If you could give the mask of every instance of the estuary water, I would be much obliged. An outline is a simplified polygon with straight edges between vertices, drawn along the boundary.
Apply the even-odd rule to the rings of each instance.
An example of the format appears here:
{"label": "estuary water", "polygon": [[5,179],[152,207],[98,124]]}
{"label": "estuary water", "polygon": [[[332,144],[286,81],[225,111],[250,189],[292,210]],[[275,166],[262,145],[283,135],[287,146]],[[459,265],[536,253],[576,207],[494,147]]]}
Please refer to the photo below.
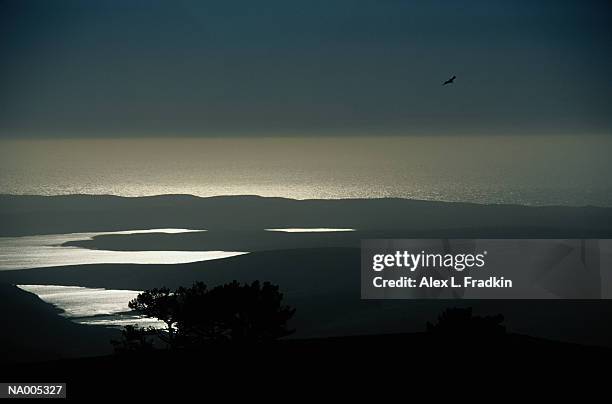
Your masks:
{"label": "estuary water", "polygon": [[129,301],[135,298],[141,291],[123,290],[112,290],[100,288],[89,288],[74,286],[42,285],[16,285],[21,289],[37,295],[42,300],[53,305],[62,311],[61,315],[81,324],[109,326],[114,327],[129,325],[163,327],[164,323],[157,320],[144,317],[131,312],[128,306]]}
{"label": "estuary water", "polygon": [[73,265],[113,263],[154,264],[175,264],[209,260],[229,257],[246,253],[235,251],[118,251],[94,250],[75,247],[65,247],[60,245],[66,242],[89,239],[97,235],[110,234],[155,233],[173,233],[199,231],[204,230],[172,229],[152,229],[146,230],[88,233],[55,234],[17,237],[0,237],[0,271],[33,268]]}
{"label": "estuary water", "polygon": [[[157,233],[176,233],[206,230],[176,229],[151,229],[141,230],[112,232],[56,234],[19,237],[0,237],[0,271],[59,266],[108,263],[161,264],[175,264],[224,258],[247,253],[234,251],[136,251],[132,252],[97,250],[61,246],[63,242],[87,239],[97,235],[106,234]],[[130,311],[128,304],[140,291],[122,290],[111,290],[99,288],[89,288],[74,286],[48,285],[18,285],[21,289],[35,294],[45,302],[52,304],[62,311],[62,315],[83,324],[110,326],[122,326],[130,324],[137,324],[141,326],[159,326],[164,324],[155,320],[143,318]]]}
{"label": "estuary water", "polygon": [[[119,251],[92,250],[75,247],[65,247],[60,245],[68,241],[82,240],[103,234],[170,233],[197,232],[207,230],[179,229],[172,228],[107,232],[58,234],[16,237],[0,237],[0,271],[59,266],[107,263],[164,264],[182,263],[225,258],[248,253],[239,251]],[[140,291],[126,290],[116,290],[57,285],[16,285],[21,289],[35,294],[44,301],[53,305],[62,311],[62,315],[78,323],[84,324],[116,327],[135,324],[142,326],[161,327],[163,323],[153,319],[143,318],[130,311],[128,303],[137,296]],[[350,231],[354,229],[314,228],[290,228],[286,229],[269,229],[273,231],[294,232],[315,232]]]}

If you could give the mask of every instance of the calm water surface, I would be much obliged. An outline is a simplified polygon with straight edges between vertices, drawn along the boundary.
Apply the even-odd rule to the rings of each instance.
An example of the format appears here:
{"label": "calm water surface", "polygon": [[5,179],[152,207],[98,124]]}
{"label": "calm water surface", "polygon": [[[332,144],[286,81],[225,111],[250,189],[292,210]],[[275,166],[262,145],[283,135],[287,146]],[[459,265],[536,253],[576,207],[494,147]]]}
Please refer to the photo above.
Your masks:
{"label": "calm water surface", "polygon": [[111,290],[99,288],[89,288],[74,286],[42,285],[16,285],[21,289],[35,294],[44,301],[62,310],[62,315],[78,323],[84,324],[110,326],[120,326],[137,324],[144,327],[148,326],[163,327],[164,323],[156,320],[143,317],[130,312],[128,303],[138,295],[139,291],[125,290]]}
{"label": "calm water surface", "polygon": [[93,250],[75,247],[64,247],[60,245],[64,242],[88,239],[97,235],[108,234],[151,233],[159,232],[172,233],[198,231],[202,230],[174,229],[152,229],[145,230],[110,232],[57,234],[17,237],[0,237],[0,270],[15,270],[20,269],[72,265],[111,263],[153,264],[175,264],[209,260],[229,257],[246,253],[235,251],[121,251]]}
{"label": "calm water surface", "polygon": [[[94,250],[72,247],[62,247],[61,244],[67,241],[81,240],[102,234],[167,233],[197,232],[207,230],[177,229],[151,229],[97,233],[79,233],[16,237],[0,237],[0,270],[15,270],[28,268],[105,263],[171,264],[224,258],[247,253],[231,251],[139,251],[133,252]],[[131,312],[128,306],[129,301],[135,298],[140,291],[124,290],[112,290],[100,288],[88,288],[76,286],[46,285],[18,285],[21,289],[35,294],[44,301],[53,305],[62,310],[62,315],[83,324],[110,326],[114,327],[135,324],[142,326],[163,326],[162,322],[141,317]],[[271,231],[292,232],[315,232],[350,231],[354,229],[314,228],[288,228],[284,229],[267,229]]]}
{"label": "calm water surface", "polygon": [[120,139],[0,141],[0,193],[49,195],[66,194],[109,194],[127,196],[170,194],[191,194],[199,196],[246,195],[278,196],[299,199],[367,198],[396,197],[430,200],[525,204],[529,205],[612,206],[612,136],[577,135],[573,136],[400,136],[253,138],[148,138]]}
{"label": "calm water surface", "polygon": [[[62,247],[61,244],[67,241],[81,240],[102,234],[167,233],[180,233],[206,230],[176,229],[153,229],[149,230],[120,231],[116,232],[59,234],[19,237],[0,237],[0,270],[15,270],[29,268],[105,263],[170,264],[200,261],[224,258],[246,253],[227,251],[145,251],[127,252],[83,249],[75,247]],[[161,322],[139,316],[131,312],[127,303],[138,295],[138,291],[51,285],[18,285],[21,289],[35,294],[44,301],[52,304],[63,311],[63,315],[79,323],[95,325],[116,326],[135,324],[142,326],[162,326]]]}

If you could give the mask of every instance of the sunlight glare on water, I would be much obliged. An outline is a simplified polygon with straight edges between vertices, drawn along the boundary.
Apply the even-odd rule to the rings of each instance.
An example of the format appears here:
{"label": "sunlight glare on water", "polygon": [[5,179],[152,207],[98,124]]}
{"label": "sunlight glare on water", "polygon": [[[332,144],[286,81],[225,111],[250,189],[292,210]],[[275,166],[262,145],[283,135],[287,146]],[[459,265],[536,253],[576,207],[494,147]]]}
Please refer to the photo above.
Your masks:
{"label": "sunlight glare on water", "polygon": [[113,290],[98,288],[88,288],[76,286],[44,285],[16,285],[21,289],[37,295],[42,300],[54,306],[63,311],[62,315],[78,323],[95,325],[114,326],[133,325],[163,327],[164,323],[154,319],[144,318],[133,313],[128,306],[129,301],[135,298],[141,292],[129,290]]}
{"label": "sunlight glare on water", "polygon": [[60,244],[70,241],[85,240],[98,235],[111,234],[154,233],[160,232],[175,233],[197,231],[203,230],[171,229],[152,229],[148,230],[90,233],[80,233],[60,234],[14,237],[0,237],[0,270],[10,270],[71,265],[118,263],[129,264],[176,264],[225,258],[245,254],[245,252],[235,251],[122,251],[96,250],[74,247],[64,247]]}
{"label": "sunlight glare on water", "polygon": [[0,194],[32,194],[36,195],[83,194],[134,196],[170,194],[190,194],[198,196],[255,195],[301,199],[373,198],[393,197],[426,200],[490,203],[509,203],[531,205],[612,206],[612,182],[608,173],[612,171],[612,136],[578,135],[501,136],[371,136],[236,138],[168,138],[0,140]]}

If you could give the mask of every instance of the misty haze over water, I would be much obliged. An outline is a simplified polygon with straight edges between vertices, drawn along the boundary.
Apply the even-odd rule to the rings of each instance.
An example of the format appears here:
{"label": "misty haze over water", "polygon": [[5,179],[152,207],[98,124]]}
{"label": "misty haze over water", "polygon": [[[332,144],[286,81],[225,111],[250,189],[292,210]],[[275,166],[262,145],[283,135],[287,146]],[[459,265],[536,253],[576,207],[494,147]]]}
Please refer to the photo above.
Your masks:
{"label": "misty haze over water", "polygon": [[608,136],[543,136],[470,136],[348,137],[188,138],[77,139],[0,140],[0,193],[49,195],[66,194],[109,194],[125,196],[139,196],[163,194],[189,194],[204,196],[249,194],[304,199],[363,198],[396,197],[429,200],[524,204],[529,205],[612,206],[612,181],[608,175],[612,170],[612,138]]}

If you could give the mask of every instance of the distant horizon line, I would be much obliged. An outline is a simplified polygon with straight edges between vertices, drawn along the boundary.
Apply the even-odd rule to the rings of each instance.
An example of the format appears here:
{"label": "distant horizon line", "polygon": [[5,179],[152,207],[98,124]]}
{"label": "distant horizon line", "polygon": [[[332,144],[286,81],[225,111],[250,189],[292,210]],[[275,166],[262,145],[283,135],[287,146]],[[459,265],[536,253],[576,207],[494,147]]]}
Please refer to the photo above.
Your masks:
{"label": "distant horizon line", "polygon": [[309,138],[315,139],[356,138],[395,138],[460,137],[568,137],[582,136],[607,137],[612,136],[612,132],[567,132],[553,133],[549,132],[535,133],[504,133],[500,132],[482,133],[456,133],[452,134],[444,133],[360,133],[330,134],[322,133],[284,134],[242,134],[196,135],[149,134],[119,135],[109,135],[105,134],[80,136],[76,135],[55,135],[51,134],[39,135],[0,135],[0,141],[39,140],[144,140],[148,139],[155,140],[220,140],[247,139],[251,140],[262,139],[287,139],[298,138],[302,139]]}
{"label": "distant horizon line", "polygon": [[585,208],[612,209],[612,206],[586,205],[562,205],[558,204],[554,205],[525,204],[515,203],[487,203],[464,201],[438,200],[397,197],[383,197],[341,198],[308,198],[302,199],[279,196],[267,196],[255,194],[239,194],[203,196],[191,194],[168,194],[136,195],[132,196],[126,195],[104,194],[55,194],[51,195],[33,194],[9,194],[0,192],[0,199],[17,197],[54,198],[86,197],[91,198],[99,197],[110,198],[135,199],[170,197],[176,197],[202,199],[241,198],[244,199],[280,199],[290,201],[302,202],[315,201],[370,201],[395,200],[429,203],[454,204],[474,205],[483,206],[506,206],[519,207],[542,208]]}

